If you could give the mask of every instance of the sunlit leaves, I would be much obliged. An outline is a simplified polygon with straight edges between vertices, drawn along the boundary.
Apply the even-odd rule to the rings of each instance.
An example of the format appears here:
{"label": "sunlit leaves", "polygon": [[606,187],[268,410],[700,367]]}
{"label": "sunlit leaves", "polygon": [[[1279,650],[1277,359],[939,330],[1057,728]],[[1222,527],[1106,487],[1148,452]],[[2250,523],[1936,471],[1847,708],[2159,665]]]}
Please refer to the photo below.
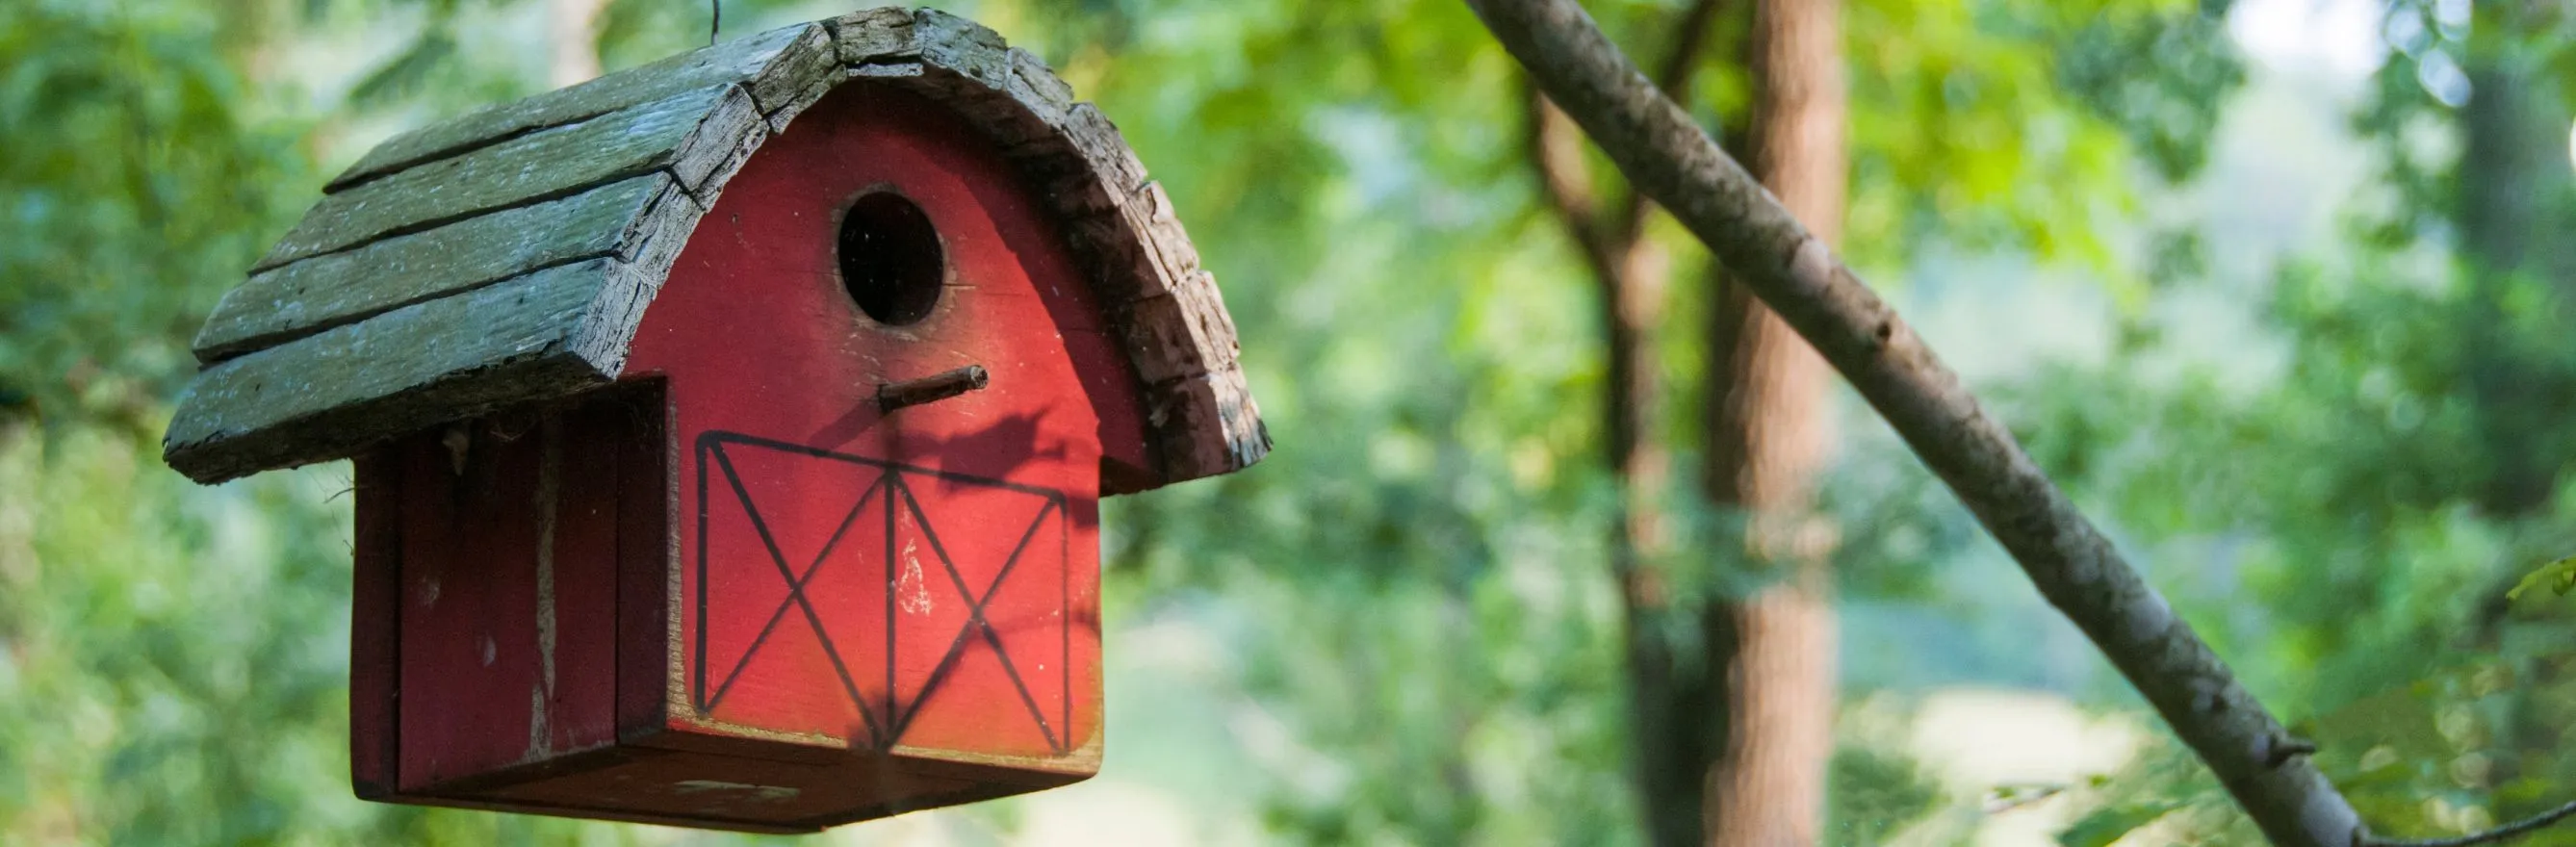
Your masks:
{"label": "sunlit leaves", "polygon": [[[2094,484],[2121,503],[2117,514],[2172,566],[2237,577],[2252,594],[2215,620],[2261,634],[2224,650],[2274,702],[2313,711],[2319,763],[2376,827],[2403,834],[2459,833],[2551,803],[2576,776],[2562,755],[2572,673],[2563,646],[2574,632],[2561,606],[2529,595],[2564,584],[2573,565],[2530,566],[2563,555],[2576,541],[2576,493],[2563,472],[2576,453],[2561,435],[2576,363],[2563,341],[2573,305],[2565,290],[2566,143],[2565,89],[2527,71],[2535,60],[2566,52],[2556,11],[2519,5],[2446,1],[2388,3],[2385,33],[2393,46],[2352,126],[2380,155],[2373,202],[2352,205],[2347,239],[2284,268],[2270,294],[2266,317],[2290,344],[2287,371],[2257,394],[2228,398],[2191,383],[2138,393],[2135,374],[2099,374],[2035,393],[2132,411],[2088,416],[2097,444],[2052,461],[2101,469]],[[2450,75],[2487,80],[2474,91],[2450,91]]]}
{"label": "sunlit leaves", "polygon": [[2130,212],[2134,164],[2143,158],[2166,180],[2187,177],[2201,164],[2217,106],[2242,77],[2227,41],[2215,36],[2217,15],[2172,2],[2029,3],[2012,0],[1947,0],[1940,2],[1855,2],[1851,6],[1854,166],[1851,251],[1866,264],[1891,264],[1906,255],[1907,245],[1929,238],[1971,247],[2020,249],[2102,271],[2114,266],[2101,230]]}
{"label": "sunlit leaves", "polygon": [[2557,595],[2563,596],[2576,589],[2576,557],[2566,557],[2553,561],[2526,574],[2507,594],[2508,599],[2520,599],[2523,595],[2545,589]]}

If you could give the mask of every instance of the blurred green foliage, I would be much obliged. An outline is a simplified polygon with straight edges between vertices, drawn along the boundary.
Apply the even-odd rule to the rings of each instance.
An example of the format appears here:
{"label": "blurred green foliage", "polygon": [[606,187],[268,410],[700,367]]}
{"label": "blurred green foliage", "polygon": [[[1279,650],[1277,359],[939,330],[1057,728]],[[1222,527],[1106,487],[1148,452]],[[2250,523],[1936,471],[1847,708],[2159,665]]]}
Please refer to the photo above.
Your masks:
{"label": "blurred green foliage", "polygon": [[[2149,221],[2142,206],[2199,174],[2243,65],[2222,33],[2227,4],[2156,0],[1853,0],[1848,7],[1855,180],[1848,243],[1874,279],[1898,283],[1926,252],[2015,254],[2096,277],[2129,322],[2107,363],[2056,363],[1999,388],[1998,408],[2044,464],[2105,517],[2266,698],[2324,745],[2319,761],[2390,831],[2440,833],[2531,810],[2576,786],[2576,761],[2550,756],[2576,711],[2564,600],[2503,595],[2533,564],[2576,552],[2576,496],[2555,475],[2576,453],[2554,430],[2576,392],[2576,354],[2562,341],[2570,302],[2547,237],[2491,246],[2461,222],[2502,220],[2541,233],[2576,203],[2559,192],[2528,209],[2471,211],[2459,154],[2467,80],[2501,78],[2558,115],[2575,68],[2558,20],[2468,21],[2448,3],[2390,3],[2391,56],[2354,121],[2380,172],[2333,247],[2288,266],[2257,297],[2289,353],[2277,381],[2248,392],[2209,370],[2148,367],[2173,342],[2146,315],[2209,276],[2199,232]],[[1294,749],[1255,752],[1262,824],[1274,838],[1321,843],[1632,843],[1637,836],[1625,765],[1615,609],[1602,549],[1610,490],[1593,447],[1602,369],[1586,282],[1525,173],[1515,68],[1450,0],[1314,3],[1279,0],[988,0],[950,4],[1040,53],[1114,117],[1183,208],[1243,330],[1247,368],[1282,450],[1253,471],[1113,503],[1108,514],[1112,621],[1215,608],[1230,681],[1286,728]],[[198,489],[157,464],[158,441],[197,320],[338,166],[393,129],[534,91],[542,74],[530,0],[15,0],[0,21],[0,715],[0,840],[144,843],[659,841],[668,831],[359,804],[344,783],[347,471],[333,465]],[[1841,591],[1854,601],[1956,603],[1947,563],[1994,553],[1966,517],[1899,452],[1863,446],[1832,481]],[[2084,809],[2061,843],[2104,844],[2140,825],[2210,843],[2247,843],[2223,795],[2169,744],[2098,783],[2049,790]],[[1927,816],[1962,813],[1895,744],[1846,742],[1831,782],[1837,843],[1878,844]],[[612,70],[704,43],[703,3],[611,0],[596,45]],[[1748,94],[1730,25],[1694,87],[1693,111],[1721,131],[1740,123]],[[1587,3],[1641,58],[1661,55],[1674,0]],[[735,0],[724,35],[841,12],[839,4]],[[1668,568],[1723,591],[1724,546],[1709,532]],[[1678,330],[1663,355],[1685,389],[1698,357]],[[1703,261],[1675,227],[1656,225],[1687,264]],[[1677,490],[1675,511],[1721,525]]]}
{"label": "blurred green foliage", "polygon": [[[2566,647],[2576,622],[2555,592],[2514,592],[2536,565],[2576,552],[2576,493],[2564,471],[2576,452],[2566,427],[2576,366],[2567,338],[2576,192],[2569,187],[2567,82],[2576,66],[2564,13],[2406,0],[2386,5],[2381,27],[2394,49],[2374,75],[2351,126],[2375,151],[2373,184],[2345,212],[2345,234],[2331,250],[2285,263],[2267,293],[2266,324],[2290,342],[2283,374],[2260,392],[2230,390],[2212,369],[2158,375],[2122,365],[2061,369],[2016,392],[2006,411],[2048,465],[2107,507],[2165,572],[2212,577],[2212,549],[2223,548],[2239,599],[2201,598],[2226,653],[2252,672],[2259,692],[2323,745],[2317,760],[2383,833],[2455,835],[2558,805],[2576,785],[2576,760],[2563,755],[2576,692]],[[2220,841],[2245,837],[2210,784],[2169,749],[2131,781],[2142,795],[2190,797],[2199,830]],[[2576,845],[2576,833],[2558,831],[2524,843]]]}

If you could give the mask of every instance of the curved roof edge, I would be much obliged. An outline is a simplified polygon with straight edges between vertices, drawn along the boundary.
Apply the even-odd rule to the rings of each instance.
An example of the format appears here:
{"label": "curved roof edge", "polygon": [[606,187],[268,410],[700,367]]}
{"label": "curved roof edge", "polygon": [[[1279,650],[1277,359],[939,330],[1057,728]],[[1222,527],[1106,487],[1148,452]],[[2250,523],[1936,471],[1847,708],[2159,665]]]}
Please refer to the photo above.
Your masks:
{"label": "curved roof edge", "polygon": [[937,11],[882,8],[759,34],[414,130],[385,141],[327,186],[326,195],[219,303],[192,345],[205,366],[183,393],[163,446],[168,464],[202,483],[351,455],[388,438],[515,404],[565,397],[614,381],[644,312],[688,237],[733,174],[770,137],[836,86],[864,77],[912,89],[945,103],[990,138],[1053,207],[1138,376],[1159,476],[1114,494],[1243,469],[1265,456],[1271,444],[1238,366],[1235,331],[1218,291],[1162,192],[1110,122],[1033,56],[976,23]]}

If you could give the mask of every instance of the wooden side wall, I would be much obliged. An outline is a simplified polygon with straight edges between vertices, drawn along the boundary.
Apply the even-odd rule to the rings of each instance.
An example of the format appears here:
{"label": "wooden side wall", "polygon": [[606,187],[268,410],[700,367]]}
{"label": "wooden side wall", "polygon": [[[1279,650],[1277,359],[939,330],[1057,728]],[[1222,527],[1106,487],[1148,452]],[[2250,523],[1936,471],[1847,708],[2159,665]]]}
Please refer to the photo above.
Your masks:
{"label": "wooden side wall", "polygon": [[[658,694],[668,673],[664,657],[668,491],[659,386],[625,387],[570,404],[499,414],[417,434],[377,449],[358,463],[358,528],[352,638],[352,769],[361,797],[428,790],[445,783],[615,745],[622,713],[650,720],[645,697],[621,697],[621,690]],[[620,638],[650,639],[653,650],[620,651]],[[620,567],[628,555],[641,567]]]}

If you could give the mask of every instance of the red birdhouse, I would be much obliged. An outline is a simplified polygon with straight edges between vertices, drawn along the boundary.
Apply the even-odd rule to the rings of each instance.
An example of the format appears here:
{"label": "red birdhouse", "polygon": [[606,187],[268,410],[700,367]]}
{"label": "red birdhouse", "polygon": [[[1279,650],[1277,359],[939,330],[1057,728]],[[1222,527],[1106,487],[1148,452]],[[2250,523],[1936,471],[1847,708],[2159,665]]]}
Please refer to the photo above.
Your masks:
{"label": "red birdhouse", "polygon": [[356,458],[357,511],[351,705],[353,781],[369,799],[735,829],[795,831],[1067,784],[1095,773],[1103,753],[1098,498],[1245,468],[1270,446],[1238,369],[1232,323],[1169,205],[1110,123],[1034,59],[978,25],[938,12],[882,9],[767,33],[409,132],[364,156],[220,304],[195,342],[205,368],[186,391],[164,447],[170,465],[205,483],[323,459]]}

